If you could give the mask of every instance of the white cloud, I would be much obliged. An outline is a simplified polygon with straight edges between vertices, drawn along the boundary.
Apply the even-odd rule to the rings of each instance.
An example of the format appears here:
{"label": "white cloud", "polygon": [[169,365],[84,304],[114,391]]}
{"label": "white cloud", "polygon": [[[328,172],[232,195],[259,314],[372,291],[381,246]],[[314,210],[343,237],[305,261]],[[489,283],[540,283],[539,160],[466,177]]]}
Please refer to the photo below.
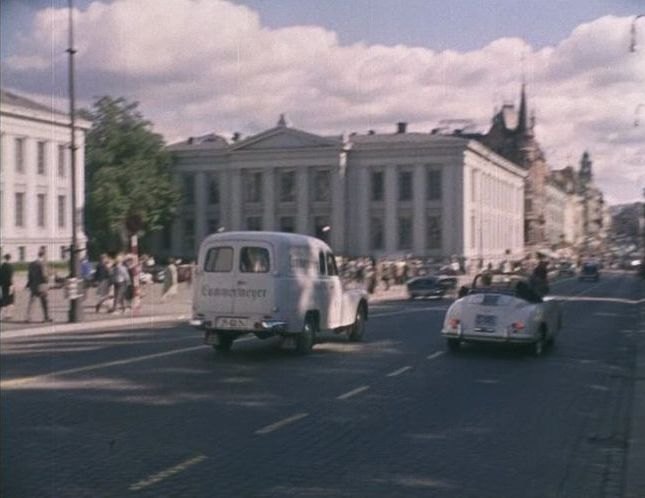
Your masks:
{"label": "white cloud", "polygon": [[[501,38],[480,49],[464,53],[418,47],[357,44],[341,45],[335,33],[316,26],[297,26],[273,30],[262,25],[257,11],[220,0],[123,0],[107,4],[94,2],[84,11],[75,13],[78,85],[84,99],[106,94],[139,100],[144,113],[169,140],[214,130],[228,135],[235,130],[248,134],[273,126],[281,112],[286,112],[294,126],[313,132],[338,134],[343,131],[393,130],[396,121],[409,121],[411,131],[429,131],[442,118],[471,118],[483,129],[488,128],[494,107],[511,98],[517,103],[524,57],[530,107],[537,111],[538,136],[554,169],[578,161],[584,150],[590,150],[598,178],[612,201],[636,199],[645,180],[645,110],[641,111],[641,127],[634,127],[636,107],[645,101],[645,47],[636,53],[629,53],[630,18],[604,17],[579,26],[556,46],[536,50],[519,38]],[[12,54],[3,64],[15,86],[29,77],[34,94],[36,82],[41,81],[40,91],[46,95],[50,91],[52,67],[62,76],[66,67],[67,11],[48,9],[41,11]]]}

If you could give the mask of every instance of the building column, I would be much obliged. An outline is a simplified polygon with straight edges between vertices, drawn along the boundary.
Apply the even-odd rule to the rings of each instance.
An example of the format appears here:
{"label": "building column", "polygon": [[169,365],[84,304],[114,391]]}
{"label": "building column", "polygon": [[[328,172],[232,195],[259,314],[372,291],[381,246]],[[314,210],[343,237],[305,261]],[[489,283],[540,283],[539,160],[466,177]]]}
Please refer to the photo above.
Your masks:
{"label": "building column", "polygon": [[331,246],[336,253],[343,254],[347,254],[347,249],[345,246],[345,236],[344,232],[347,221],[345,215],[345,178],[340,173],[339,168],[334,168],[331,173],[331,196],[332,204],[331,221]]}
{"label": "building column", "polygon": [[352,231],[348,232],[348,241],[351,246],[351,250],[357,255],[367,255],[372,253],[372,249],[370,243],[370,228],[371,218],[369,210],[369,201],[371,189],[371,185],[368,167],[359,166],[356,171],[357,180],[355,185],[362,186],[362,188],[353,189],[352,194],[357,197],[351,202],[356,202],[357,207],[356,211],[353,215],[353,226],[355,230],[356,239],[352,240]]}
{"label": "building column", "polygon": [[244,200],[242,196],[241,175],[241,171],[238,169],[234,169],[230,171],[231,177],[230,186],[231,184],[230,201],[228,204],[230,207],[230,227],[226,227],[226,231],[235,230],[240,230],[242,226],[242,211],[244,203]]}
{"label": "building column", "polygon": [[263,171],[263,190],[262,194],[263,204],[263,218],[262,223],[263,230],[269,230],[271,231],[276,230],[275,213],[276,209],[275,194],[275,171],[274,167]]}
{"label": "building column", "polygon": [[198,248],[207,233],[206,219],[207,205],[207,176],[204,171],[199,171],[194,174],[195,201],[194,206],[195,211],[194,215],[195,225],[195,241]]}
{"label": "building column", "polygon": [[385,218],[384,222],[385,242],[385,252],[390,254],[398,251],[398,214],[397,210],[398,204],[397,173],[397,168],[393,166],[385,167]]}
{"label": "building column", "polygon": [[297,170],[296,177],[297,188],[296,207],[297,215],[296,226],[296,230],[298,233],[310,235],[311,230],[309,220],[309,190],[308,179],[309,173],[308,168],[302,167]]}
{"label": "building column", "polygon": [[427,187],[426,182],[427,177],[425,165],[415,165],[413,173],[413,237],[412,252],[416,255],[426,255],[428,250],[427,245],[427,225],[426,218],[427,214],[426,203],[426,191]]}

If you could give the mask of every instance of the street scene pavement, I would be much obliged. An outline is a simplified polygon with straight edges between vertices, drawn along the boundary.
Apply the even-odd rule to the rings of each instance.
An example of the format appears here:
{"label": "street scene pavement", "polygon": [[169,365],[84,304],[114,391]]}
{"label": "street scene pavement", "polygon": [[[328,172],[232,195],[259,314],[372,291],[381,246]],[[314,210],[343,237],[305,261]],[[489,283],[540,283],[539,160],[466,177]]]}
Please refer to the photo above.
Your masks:
{"label": "street scene pavement", "polygon": [[457,354],[448,352],[440,335],[441,321],[452,299],[408,301],[401,287],[375,295],[363,343],[349,343],[344,336],[323,335],[310,356],[299,356],[273,339],[261,341],[251,336],[235,342],[232,351],[223,355],[202,343],[202,334],[178,318],[191,310],[186,286],[171,304],[148,301],[176,318],[163,323],[128,325],[129,315],[113,319],[120,326],[76,329],[54,325],[3,330],[1,339],[2,451],[2,497],[236,496],[377,497],[645,497],[645,481],[640,470],[645,456],[645,348],[644,281],[629,273],[606,272],[597,283],[568,278],[552,284],[552,295],[563,302],[564,326],[555,346],[537,359],[524,349],[466,344]]}

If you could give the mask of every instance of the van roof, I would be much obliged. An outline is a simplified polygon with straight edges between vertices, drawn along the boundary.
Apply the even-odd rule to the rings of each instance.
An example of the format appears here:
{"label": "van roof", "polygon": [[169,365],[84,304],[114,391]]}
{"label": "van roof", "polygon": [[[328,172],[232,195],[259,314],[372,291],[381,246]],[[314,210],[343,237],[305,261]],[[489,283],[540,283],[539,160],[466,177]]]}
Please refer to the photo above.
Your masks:
{"label": "van roof", "polygon": [[325,242],[317,238],[301,234],[283,232],[261,231],[233,231],[211,234],[204,239],[204,242],[221,241],[228,241],[241,240],[276,242],[281,244],[294,245],[308,245],[306,246],[317,245],[322,246],[326,249],[331,250]]}

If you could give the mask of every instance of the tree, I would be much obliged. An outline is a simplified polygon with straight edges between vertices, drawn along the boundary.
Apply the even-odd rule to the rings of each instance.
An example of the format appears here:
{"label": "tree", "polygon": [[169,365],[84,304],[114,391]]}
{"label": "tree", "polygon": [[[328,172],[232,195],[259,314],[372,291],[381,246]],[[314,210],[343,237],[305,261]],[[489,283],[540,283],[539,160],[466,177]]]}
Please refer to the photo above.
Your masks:
{"label": "tree", "polygon": [[148,234],[160,230],[173,219],[181,195],[173,184],[170,168],[171,160],[162,137],[152,131],[152,125],[138,112],[138,102],[129,102],[122,98],[103,96],[84,114],[93,124],[86,137],[86,189],[87,195],[85,225],[93,252],[118,251],[127,246],[128,236],[135,233]]}

